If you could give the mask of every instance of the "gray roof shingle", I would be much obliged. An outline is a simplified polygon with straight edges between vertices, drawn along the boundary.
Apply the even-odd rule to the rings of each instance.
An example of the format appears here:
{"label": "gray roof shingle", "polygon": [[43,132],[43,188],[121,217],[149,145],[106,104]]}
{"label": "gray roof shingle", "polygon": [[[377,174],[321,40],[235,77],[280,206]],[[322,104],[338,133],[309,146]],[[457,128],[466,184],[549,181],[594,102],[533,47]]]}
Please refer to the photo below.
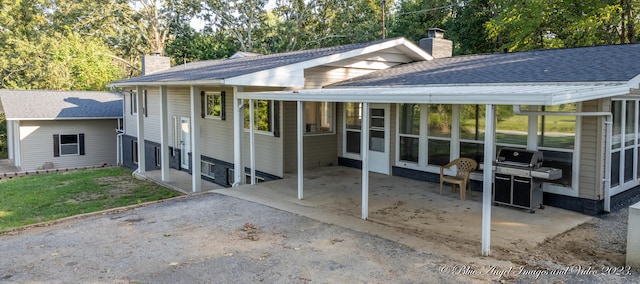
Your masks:
{"label": "gray roof shingle", "polygon": [[10,120],[54,120],[75,119],[92,118],[96,119],[117,118],[123,116],[122,95],[116,93],[88,91],[60,91],[38,90],[0,90],[0,101],[6,114],[6,118]]}
{"label": "gray roof shingle", "polygon": [[323,48],[266,55],[258,55],[229,59],[225,59],[198,61],[176,66],[166,70],[146,75],[114,82],[114,84],[128,84],[158,82],[182,82],[225,79],[253,73],[279,67],[311,60],[322,57],[354,50],[388,41],[398,40],[396,38],[370,42]]}
{"label": "gray roof shingle", "polygon": [[582,82],[596,82],[627,81],[640,74],[640,44],[617,45],[543,50],[512,53],[459,56],[405,64],[359,77],[332,85],[331,87],[399,86],[445,84],[504,83]]}

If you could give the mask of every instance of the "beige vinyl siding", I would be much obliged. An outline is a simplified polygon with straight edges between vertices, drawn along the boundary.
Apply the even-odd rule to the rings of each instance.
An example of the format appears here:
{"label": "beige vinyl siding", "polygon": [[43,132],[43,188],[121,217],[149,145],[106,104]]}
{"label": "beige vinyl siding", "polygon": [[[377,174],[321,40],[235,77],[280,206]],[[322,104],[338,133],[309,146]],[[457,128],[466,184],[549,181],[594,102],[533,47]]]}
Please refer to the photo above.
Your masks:
{"label": "beige vinyl siding", "polygon": [[[167,108],[168,130],[169,139],[168,140],[169,146],[175,147],[174,138],[176,134],[175,132],[174,117],[177,117],[177,122],[179,125],[181,117],[186,117],[190,118],[190,88],[168,88],[167,93],[167,98],[168,104]],[[156,123],[160,123],[158,120]],[[161,141],[155,141],[159,143]]]}
{"label": "beige vinyl siding", "polygon": [[[144,88],[147,92],[146,112],[147,114],[144,118],[144,130],[145,140],[157,142],[160,142],[160,99],[159,88]],[[144,95],[142,103],[144,108]]]}
{"label": "beige vinyl siding", "polygon": [[342,81],[367,74],[378,70],[370,69],[362,69],[352,68],[338,67],[322,66],[318,66],[313,68],[305,69],[304,73],[305,81],[305,88],[320,88],[330,84],[336,83]]}
{"label": "beige vinyl siding", "polygon": [[[21,121],[20,130],[22,166],[22,171],[35,170],[42,167],[45,162],[52,162],[55,168],[64,168],[90,166],[100,165],[106,163],[111,165],[116,163],[116,136],[117,120],[71,120],[67,121]],[[70,134],[80,134],[85,133],[85,155],[75,155],[54,157],[53,142],[53,134],[59,134],[63,135]]]}
{"label": "beige vinyl siding", "polygon": [[210,118],[201,118],[200,110],[198,110],[198,119],[201,119],[201,154],[210,157],[232,163],[234,162],[233,152],[234,153],[233,104],[233,89],[230,88],[218,89],[203,88],[202,91],[206,91],[225,92],[225,120]]}
{"label": "beige vinyl siding", "polygon": [[[321,135],[308,135],[304,136],[303,146],[304,156],[304,169],[311,169],[319,167],[337,165],[338,150],[336,142],[337,134],[323,134]],[[289,173],[297,171],[297,102],[284,102],[284,144],[285,172]]]}
{"label": "beige vinyl siding", "polygon": [[125,134],[131,136],[137,137],[137,115],[131,113],[131,96],[130,89],[126,89],[121,93],[123,94],[124,106],[123,112],[124,116]]}
{"label": "beige vinyl siding", "polygon": [[[580,138],[580,148],[578,152],[580,153],[579,172],[579,197],[584,198],[597,200],[602,198],[603,187],[604,163],[605,144],[604,141],[604,118],[600,116],[596,117],[586,116],[582,118],[582,125]],[[582,103],[582,111],[587,112],[592,112],[603,111],[603,100],[594,100]],[[608,99],[606,108],[608,112],[610,101]]]}
{"label": "beige vinyl siding", "polygon": [[[265,133],[255,132],[255,144],[256,170],[268,173],[279,177],[283,177],[284,167],[284,154],[283,150],[284,146],[283,137],[275,137],[270,133]],[[245,167],[250,167],[250,134],[248,130],[245,130],[243,140],[243,162]],[[282,102],[280,102],[280,120],[277,122],[282,126],[284,114]],[[233,114],[227,113],[227,119],[233,120]],[[233,97],[227,94],[227,101],[232,101]],[[232,123],[228,123],[229,127],[232,129]],[[281,126],[281,134],[283,132]],[[229,154],[233,155],[233,151]],[[231,136],[233,139],[233,134]]]}

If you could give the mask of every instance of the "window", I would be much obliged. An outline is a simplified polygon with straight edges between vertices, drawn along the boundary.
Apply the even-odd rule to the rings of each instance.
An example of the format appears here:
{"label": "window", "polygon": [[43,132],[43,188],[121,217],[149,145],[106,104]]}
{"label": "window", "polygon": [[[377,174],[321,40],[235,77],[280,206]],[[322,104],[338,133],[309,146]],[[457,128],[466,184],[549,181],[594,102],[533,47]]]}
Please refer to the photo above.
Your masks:
{"label": "window", "polygon": [[63,135],[55,134],[53,136],[54,148],[53,146],[54,157],[65,156],[81,155],[85,155],[84,134],[79,134]]}
{"label": "window", "polygon": [[160,147],[154,147],[155,157],[155,163],[156,167],[161,167],[161,159],[162,161],[161,151]]}
{"label": "window", "polygon": [[360,154],[361,150],[361,135],[362,113],[362,103],[345,103],[345,130],[346,142],[345,153]]}
{"label": "window", "polygon": [[201,173],[202,175],[212,179],[215,179],[215,167],[214,169],[215,164],[211,162],[205,161],[201,161]]}
{"label": "window", "polygon": [[439,165],[439,166],[447,164],[450,160],[451,136],[452,120],[453,110],[452,105],[435,104],[431,105],[428,105],[428,111],[427,120],[428,124],[427,135],[427,163],[433,165]]}
{"label": "window", "polygon": [[613,121],[611,153],[611,180],[612,194],[616,194],[637,186],[637,181],[640,177],[640,128],[637,127],[640,122],[640,108],[636,99],[625,99],[612,101],[611,111],[613,115]]}
{"label": "window", "polygon": [[333,133],[333,104],[326,102],[304,102],[305,112],[305,134],[316,134]]}
{"label": "window", "polygon": [[[269,132],[273,132],[273,102],[268,100],[254,100],[254,120],[255,130],[260,131]],[[250,113],[249,100],[244,100],[244,117],[245,115],[244,125],[245,129],[250,129]]]}
{"label": "window", "polygon": [[[572,186],[573,169],[573,151],[575,142],[576,124],[576,116],[559,116],[548,115],[544,116],[539,116],[538,121],[537,140],[538,138],[538,149],[543,152],[543,166],[562,169],[562,178],[548,182],[568,186]],[[541,111],[560,112],[577,112],[577,104],[573,103],[564,105],[541,107]]]}
{"label": "window", "polygon": [[137,164],[138,162],[138,142],[136,141],[132,141],[131,146],[132,159],[133,163]]}
{"label": "window", "polygon": [[130,114],[137,114],[137,91],[131,90],[130,93]]}
{"label": "window", "polygon": [[421,105],[417,104],[399,104],[399,111],[399,160],[418,163],[420,151],[419,150],[420,128],[420,111]]}
{"label": "window", "polygon": [[211,118],[223,120],[225,119],[224,100],[225,102],[225,92],[202,92],[203,97],[202,112],[202,118]]}

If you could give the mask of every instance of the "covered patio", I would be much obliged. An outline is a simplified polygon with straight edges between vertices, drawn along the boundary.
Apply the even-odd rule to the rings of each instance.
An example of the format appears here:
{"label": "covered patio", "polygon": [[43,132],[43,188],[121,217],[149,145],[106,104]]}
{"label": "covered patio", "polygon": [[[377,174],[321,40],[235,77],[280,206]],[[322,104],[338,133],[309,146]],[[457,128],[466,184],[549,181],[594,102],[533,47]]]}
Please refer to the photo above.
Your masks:
{"label": "covered patio", "polygon": [[[439,192],[439,184],[393,176],[370,173],[369,192],[369,219],[361,220],[361,170],[353,168],[334,166],[306,172],[304,177],[305,189],[305,199],[297,199],[297,175],[288,175],[279,180],[230,188],[225,188],[203,181],[203,188],[211,192],[240,198],[304,216],[323,222],[358,231],[365,232],[404,244],[416,249],[449,255],[455,254],[461,257],[476,256],[482,231],[482,193],[476,191],[463,202],[458,193],[453,193],[450,187],[445,185],[442,196]],[[529,211],[503,206],[493,206],[491,223],[492,233],[491,244],[495,251],[531,250],[543,241],[566,231],[592,218],[575,212],[547,206],[544,210],[538,210],[533,215]],[[191,179],[187,173],[171,169],[171,185],[191,193]],[[143,174],[149,178],[160,181],[159,171],[150,171]]]}

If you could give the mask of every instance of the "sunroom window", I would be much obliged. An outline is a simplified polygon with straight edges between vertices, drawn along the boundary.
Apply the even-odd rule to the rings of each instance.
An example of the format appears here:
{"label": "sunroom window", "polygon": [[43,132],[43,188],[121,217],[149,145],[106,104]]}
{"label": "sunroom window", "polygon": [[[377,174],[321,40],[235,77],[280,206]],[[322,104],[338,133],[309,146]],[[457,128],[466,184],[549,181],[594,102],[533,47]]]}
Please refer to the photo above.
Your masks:
{"label": "sunroom window", "polygon": [[333,133],[334,131],[333,127],[334,123],[333,114],[333,103],[323,102],[304,102],[305,112],[305,134],[320,134]]}
{"label": "sunroom window", "polygon": [[[572,179],[573,151],[575,143],[576,123],[576,116],[561,116],[547,115],[538,117],[538,149],[543,152],[543,166],[558,168],[562,170],[562,178],[548,182],[568,186],[572,186]],[[565,105],[541,107],[541,110],[549,112],[577,112],[577,104],[565,104]]]}
{"label": "sunroom window", "polygon": [[345,152],[350,153],[356,154],[360,154],[361,150],[361,136],[362,114],[362,103],[345,103],[345,119],[346,147]]}
{"label": "sunroom window", "polygon": [[452,105],[436,104],[434,105],[428,105],[428,114],[427,118],[428,122],[427,144],[428,154],[428,164],[437,165],[444,165],[448,163],[450,159],[451,138],[452,124]]}
{"label": "sunroom window", "polygon": [[417,104],[399,104],[399,160],[418,163],[420,151],[419,149],[420,131],[420,113],[421,105]]}

